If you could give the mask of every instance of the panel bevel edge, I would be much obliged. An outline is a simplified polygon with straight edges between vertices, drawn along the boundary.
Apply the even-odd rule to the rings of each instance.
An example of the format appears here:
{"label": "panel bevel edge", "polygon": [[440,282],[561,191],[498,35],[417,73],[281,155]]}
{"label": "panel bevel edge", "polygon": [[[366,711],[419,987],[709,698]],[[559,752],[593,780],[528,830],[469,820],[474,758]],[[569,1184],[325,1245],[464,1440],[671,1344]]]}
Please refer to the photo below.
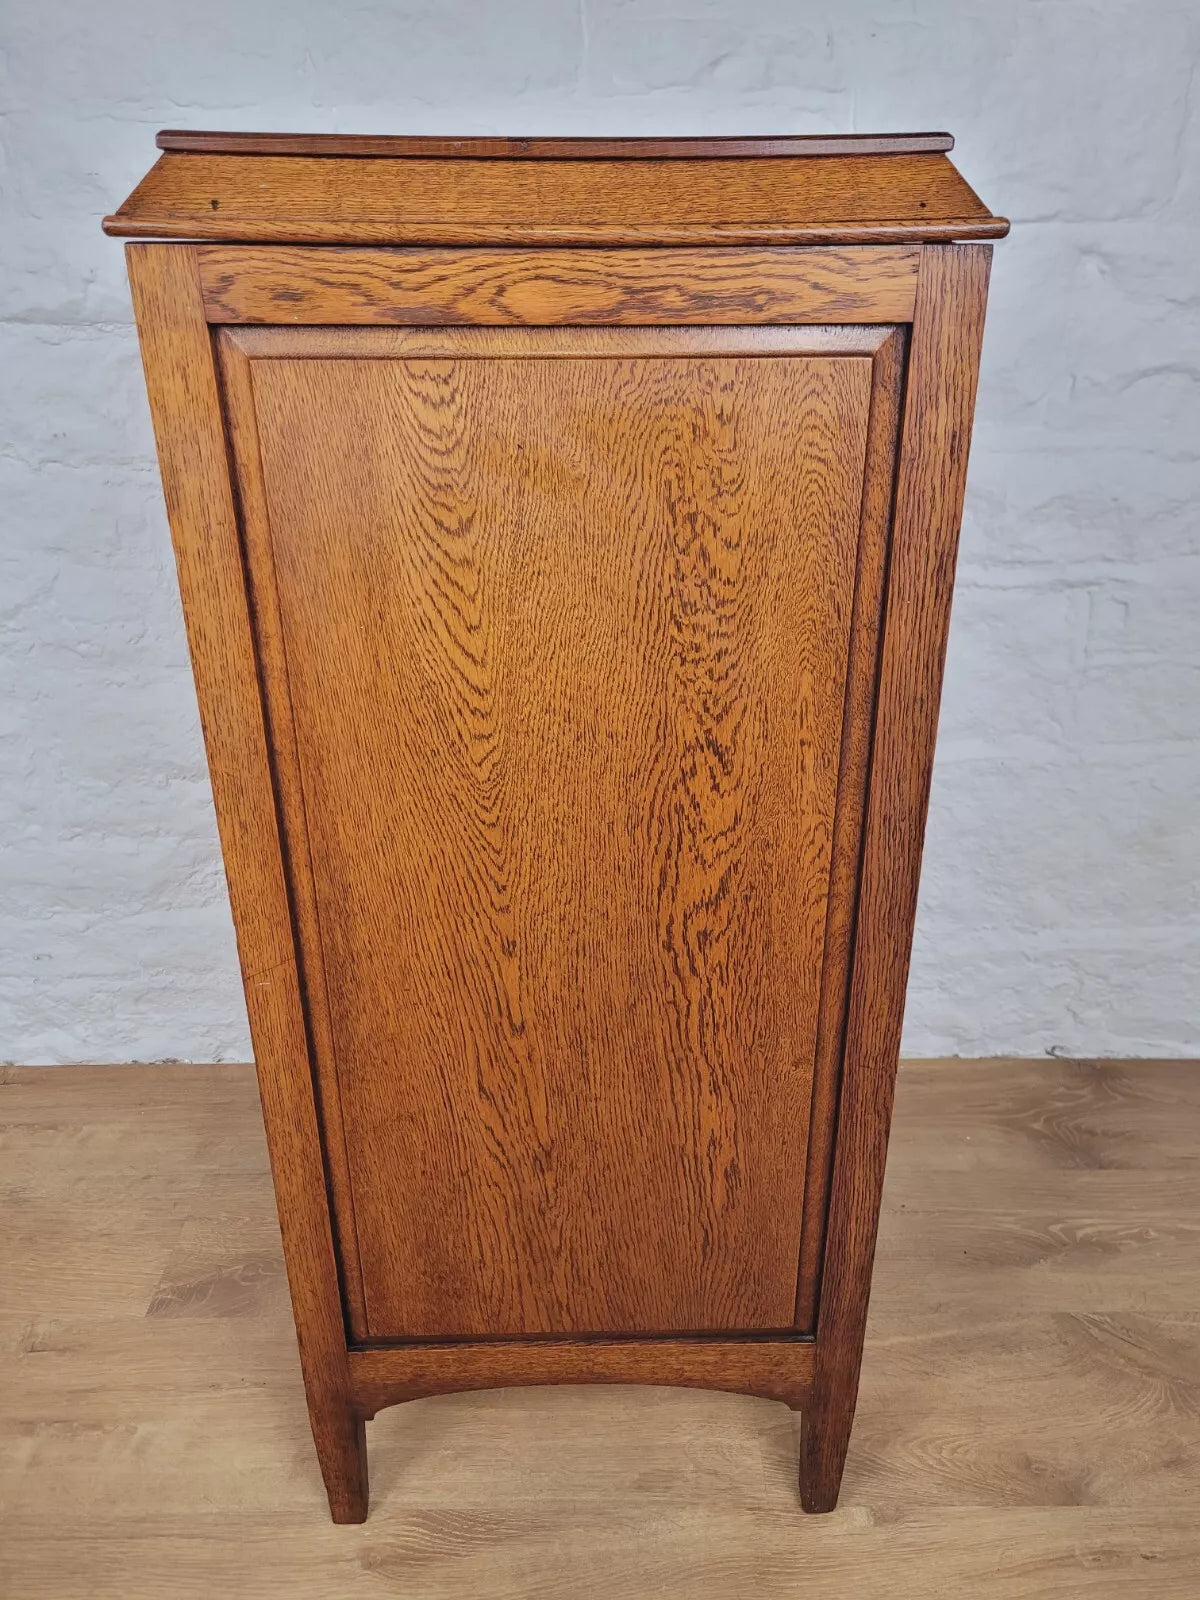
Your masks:
{"label": "panel bevel edge", "polygon": [[883,607],[892,524],[908,334],[907,325],[883,329],[875,354],[847,665],[825,939],[810,1121],[795,1326],[811,1332],[815,1324],[833,1156],[863,849],[865,813],[876,706]]}
{"label": "panel bevel edge", "polygon": [[241,543],[250,621],[263,697],[264,717],[276,802],[281,850],[288,887],[301,996],[309,1029],[315,1095],[340,1279],[350,1336],[361,1339],[367,1335],[367,1317],[340,1086],[328,1001],[328,983],[312,867],[306,803],[296,735],[287,660],[249,360],[238,341],[224,329],[212,329],[232,471],[231,481]]}
{"label": "panel bevel edge", "polygon": [[242,352],[251,360],[547,359],[619,359],[629,357],[782,357],[875,356],[895,331],[896,324],[829,324],[732,326],[718,323],[662,327],[654,326],[594,327],[560,326],[401,328],[380,325],[330,327],[302,325],[218,325],[222,341]]}

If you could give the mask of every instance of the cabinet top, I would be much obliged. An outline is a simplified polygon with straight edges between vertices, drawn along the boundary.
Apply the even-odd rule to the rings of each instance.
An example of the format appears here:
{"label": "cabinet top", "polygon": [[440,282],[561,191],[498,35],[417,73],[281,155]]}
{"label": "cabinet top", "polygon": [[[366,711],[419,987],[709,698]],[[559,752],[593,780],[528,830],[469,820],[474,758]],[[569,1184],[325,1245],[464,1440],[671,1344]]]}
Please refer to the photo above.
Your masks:
{"label": "cabinet top", "polygon": [[450,244],[746,244],[862,243],[997,238],[1008,232],[1008,221],[989,212],[946,157],[954,142],[948,133],[722,138],[463,138],[173,131],[158,134],[159,160],[104,227],[109,234],[149,238],[217,239],[230,242]]}

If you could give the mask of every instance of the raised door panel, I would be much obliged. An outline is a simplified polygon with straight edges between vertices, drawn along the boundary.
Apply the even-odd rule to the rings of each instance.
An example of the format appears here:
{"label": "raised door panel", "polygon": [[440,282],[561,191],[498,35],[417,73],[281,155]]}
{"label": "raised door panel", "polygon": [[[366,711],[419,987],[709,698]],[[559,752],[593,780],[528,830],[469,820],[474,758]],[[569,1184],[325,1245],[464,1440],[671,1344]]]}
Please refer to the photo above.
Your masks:
{"label": "raised door panel", "polygon": [[404,1338],[785,1329],[794,1319],[872,382],[871,357],[828,344],[805,353],[720,329],[646,335],[560,329],[410,339],[385,331],[272,330],[221,336],[242,507],[258,524],[245,540],[274,738],[295,770],[279,801],[301,909],[296,921],[317,1020],[314,1026],[352,1321],[367,1338]]}

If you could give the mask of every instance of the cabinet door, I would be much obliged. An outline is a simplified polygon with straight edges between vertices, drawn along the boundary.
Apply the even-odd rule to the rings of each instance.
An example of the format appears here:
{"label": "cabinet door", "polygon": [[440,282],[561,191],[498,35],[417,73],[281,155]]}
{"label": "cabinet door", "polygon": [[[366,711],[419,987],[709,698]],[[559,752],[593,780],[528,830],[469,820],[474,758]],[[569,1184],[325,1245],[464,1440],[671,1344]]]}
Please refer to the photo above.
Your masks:
{"label": "cabinet door", "polygon": [[278,329],[218,335],[253,606],[353,1332],[370,1339],[776,1329],[796,1327],[807,1183],[825,1158],[809,1141],[813,1105],[832,1102],[840,998],[827,935],[852,898],[857,821],[838,822],[839,770],[846,790],[848,684],[870,680],[871,627],[852,639],[866,483],[891,480],[885,463],[867,471],[879,330],[685,329]]}

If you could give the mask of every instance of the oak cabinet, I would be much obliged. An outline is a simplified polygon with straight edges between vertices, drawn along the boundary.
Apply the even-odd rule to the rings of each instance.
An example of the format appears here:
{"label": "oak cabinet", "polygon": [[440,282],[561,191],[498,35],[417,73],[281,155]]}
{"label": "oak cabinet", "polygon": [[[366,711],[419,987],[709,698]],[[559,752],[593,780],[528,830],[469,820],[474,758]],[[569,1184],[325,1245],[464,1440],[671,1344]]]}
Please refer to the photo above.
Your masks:
{"label": "oak cabinet", "polygon": [[948,163],[946,137],[736,141],[463,141],[164,133],[162,159],[106,227],[130,236],[129,265],[237,932],[314,1436],[336,1520],[366,1516],[365,1421],[382,1405],[438,1390],[563,1381],[682,1383],[763,1393],[802,1410],[801,1499],[814,1511],[835,1503],[853,1413],[903,999],[992,236],[1005,232]]}

